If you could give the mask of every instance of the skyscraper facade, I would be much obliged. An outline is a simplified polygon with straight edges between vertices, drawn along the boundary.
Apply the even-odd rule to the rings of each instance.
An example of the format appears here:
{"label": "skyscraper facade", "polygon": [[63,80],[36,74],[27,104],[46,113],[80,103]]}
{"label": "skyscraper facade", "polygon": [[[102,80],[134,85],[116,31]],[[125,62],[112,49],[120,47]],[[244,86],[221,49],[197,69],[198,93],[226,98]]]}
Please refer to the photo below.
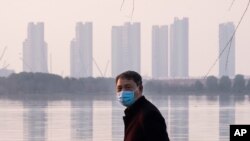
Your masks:
{"label": "skyscraper facade", "polygon": [[47,44],[44,40],[44,23],[40,22],[36,24],[35,24],[32,22],[28,24],[28,33],[27,37],[23,43],[23,71],[28,72],[41,72],[46,73],[48,72],[47,59]]}
{"label": "skyscraper facade", "polygon": [[152,78],[157,79],[163,79],[168,77],[168,26],[153,26],[152,29]]}
{"label": "skyscraper facade", "polygon": [[170,76],[173,78],[185,78],[189,76],[189,35],[188,37],[189,31],[189,23],[188,18],[184,18],[181,20],[177,18],[176,17],[173,24],[171,24],[170,33]]}
{"label": "skyscraper facade", "polygon": [[93,59],[92,46],[92,24],[91,22],[87,22],[84,24],[80,22],[79,21],[76,25],[76,33],[75,38],[71,41],[70,56],[70,73],[71,77],[79,78],[84,77],[91,77],[93,72],[92,71],[93,67],[92,63]]}
{"label": "skyscraper facade", "polygon": [[223,23],[219,25],[219,50],[221,55],[219,61],[219,77],[226,76],[228,76],[232,78],[235,76],[235,37],[233,37],[233,35],[235,28],[234,24],[231,22],[227,23]]}
{"label": "skyscraper facade", "polygon": [[140,62],[141,58],[140,51],[140,23],[126,23],[122,26],[113,26],[112,29],[112,54],[111,58],[112,62],[112,77],[114,77],[124,71],[129,70],[138,71],[136,72],[140,73]]}

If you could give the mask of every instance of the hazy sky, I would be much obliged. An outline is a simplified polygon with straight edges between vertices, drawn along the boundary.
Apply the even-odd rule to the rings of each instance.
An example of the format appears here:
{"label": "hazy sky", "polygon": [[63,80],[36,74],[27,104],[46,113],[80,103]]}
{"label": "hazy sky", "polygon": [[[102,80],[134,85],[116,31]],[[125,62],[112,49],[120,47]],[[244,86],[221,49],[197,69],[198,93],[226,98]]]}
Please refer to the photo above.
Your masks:
{"label": "hazy sky", "polygon": [[[5,46],[9,47],[0,63],[1,68],[5,64],[9,64],[9,69],[15,69],[16,73],[22,71],[22,45],[24,40],[27,36],[27,26],[28,22],[45,22],[45,39],[48,44],[48,54],[52,54],[52,72],[58,74],[65,76],[69,75],[69,52],[70,42],[75,35],[75,26],[76,22],[80,21],[84,22],[89,21],[93,21],[93,56],[100,68],[104,71],[106,65],[109,60],[108,72],[106,76],[110,76],[111,68],[111,25],[121,25],[125,22],[141,22],[141,48],[142,52],[141,59],[141,74],[151,76],[151,27],[156,24],[161,25],[165,24],[169,25],[173,23],[174,17],[188,17],[190,26],[189,31],[189,68],[190,76],[204,76],[217,57],[219,48],[218,44],[218,27],[219,23],[232,21],[237,24],[247,4],[248,0],[235,0],[233,7],[229,10],[232,0],[135,0],[134,13],[132,19],[129,16],[132,10],[132,0],[126,0],[121,11],[120,8],[122,0],[0,0],[0,51],[2,52]],[[250,8],[236,34],[236,73],[241,73],[246,75],[250,75],[250,66],[248,62],[250,58]],[[214,75],[218,75],[218,62],[210,74]],[[97,68],[93,63],[94,76],[100,76]]]}

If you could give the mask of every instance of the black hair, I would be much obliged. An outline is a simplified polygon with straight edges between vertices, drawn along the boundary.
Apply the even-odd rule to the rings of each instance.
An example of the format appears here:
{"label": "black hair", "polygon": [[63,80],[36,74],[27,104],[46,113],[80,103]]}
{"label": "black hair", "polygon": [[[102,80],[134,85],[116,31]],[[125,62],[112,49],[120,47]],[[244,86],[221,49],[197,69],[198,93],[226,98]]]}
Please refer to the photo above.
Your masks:
{"label": "black hair", "polygon": [[130,71],[126,71],[122,73],[117,76],[116,77],[116,84],[118,80],[118,79],[123,78],[121,79],[133,80],[137,85],[138,86],[141,88],[142,88],[142,78],[140,74],[134,71],[128,70]]}

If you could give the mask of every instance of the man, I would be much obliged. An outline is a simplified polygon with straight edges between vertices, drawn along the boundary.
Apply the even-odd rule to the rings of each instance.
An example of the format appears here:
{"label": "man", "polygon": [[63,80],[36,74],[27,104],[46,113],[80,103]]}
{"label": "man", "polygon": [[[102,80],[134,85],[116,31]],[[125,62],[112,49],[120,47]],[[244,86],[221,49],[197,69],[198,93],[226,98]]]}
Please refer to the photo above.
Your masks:
{"label": "man", "polygon": [[142,95],[143,89],[142,80],[141,75],[134,71],[127,71],[122,73],[116,77],[116,92],[117,98],[120,103],[126,107],[125,111],[125,115],[123,118],[125,126],[125,130],[124,141],[170,141],[166,130],[166,126],[165,121],[163,117],[157,108]]}

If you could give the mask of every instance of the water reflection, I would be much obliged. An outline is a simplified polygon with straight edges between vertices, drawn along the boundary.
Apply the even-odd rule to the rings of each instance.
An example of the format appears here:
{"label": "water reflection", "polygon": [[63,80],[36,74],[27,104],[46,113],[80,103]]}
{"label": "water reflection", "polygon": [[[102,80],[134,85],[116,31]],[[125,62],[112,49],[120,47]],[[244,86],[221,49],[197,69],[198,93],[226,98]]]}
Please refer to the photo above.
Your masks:
{"label": "water reflection", "polygon": [[175,95],[177,96],[170,96],[170,124],[169,122],[170,130],[170,137],[172,141],[186,141],[189,137],[188,138],[189,128],[189,121],[188,123],[189,117],[189,103],[188,96],[181,96]]}
{"label": "water reflection", "polygon": [[71,125],[72,139],[75,141],[92,141],[93,131],[93,115],[92,100],[88,100],[84,99],[82,100],[77,100],[71,101]]}
{"label": "water reflection", "polygon": [[0,98],[0,140],[5,141],[22,141],[24,140],[23,129],[23,114],[24,112],[23,105],[22,101],[11,101],[1,100]]}
{"label": "water reflection", "polygon": [[235,123],[235,105],[234,96],[223,95],[219,97],[219,102],[220,110],[219,117],[219,126],[220,132],[219,130],[220,136],[220,141],[228,141],[229,139],[229,125]]}
{"label": "water reflection", "polygon": [[70,101],[48,101],[47,115],[48,118],[47,133],[48,138],[44,140],[48,141],[67,141],[71,140],[71,118],[71,105]]}
{"label": "water reflection", "polygon": [[[17,101],[7,100],[0,100],[0,134],[1,140],[8,141],[16,141],[20,140],[31,141],[66,141],[70,140],[75,141],[119,141],[123,140],[124,128],[122,117],[124,116],[124,107],[119,104],[115,99],[109,98],[102,99],[98,98],[81,98],[83,99],[67,100],[62,101],[30,100]],[[250,124],[250,109],[249,111],[250,101],[249,96],[233,97],[235,96],[186,96],[176,95],[174,96],[147,96],[149,100],[157,106],[166,120],[167,128],[171,141],[212,141],[221,141],[228,140],[229,136],[229,124]]]}
{"label": "water reflection", "polygon": [[24,111],[23,119],[24,123],[24,134],[25,140],[30,141],[44,141],[47,137],[46,131],[47,127],[47,111],[46,113],[48,103],[46,102],[48,101],[41,101],[34,100],[30,101],[24,101],[23,104],[25,110]]}
{"label": "water reflection", "polygon": [[206,141],[211,141],[211,140],[215,141],[219,141],[219,124],[218,126],[219,120],[219,106],[218,97],[208,98],[210,97],[204,96],[190,96],[189,99],[189,140],[192,141],[201,141],[199,140]]}
{"label": "water reflection", "polygon": [[108,141],[112,140],[112,108],[112,102],[110,101],[104,101],[96,100],[98,101],[93,101],[93,141],[100,141],[100,140],[104,141]]}
{"label": "water reflection", "polygon": [[124,116],[124,108],[121,104],[114,100],[112,102],[112,141],[122,141],[123,139],[124,130],[124,126],[122,117]]}
{"label": "water reflection", "polygon": [[250,99],[250,96],[242,96],[242,100],[238,102],[237,100],[237,103],[235,105],[235,123],[238,124],[244,124],[248,123],[249,125],[250,121],[250,111],[249,113],[250,101],[249,103]]}

